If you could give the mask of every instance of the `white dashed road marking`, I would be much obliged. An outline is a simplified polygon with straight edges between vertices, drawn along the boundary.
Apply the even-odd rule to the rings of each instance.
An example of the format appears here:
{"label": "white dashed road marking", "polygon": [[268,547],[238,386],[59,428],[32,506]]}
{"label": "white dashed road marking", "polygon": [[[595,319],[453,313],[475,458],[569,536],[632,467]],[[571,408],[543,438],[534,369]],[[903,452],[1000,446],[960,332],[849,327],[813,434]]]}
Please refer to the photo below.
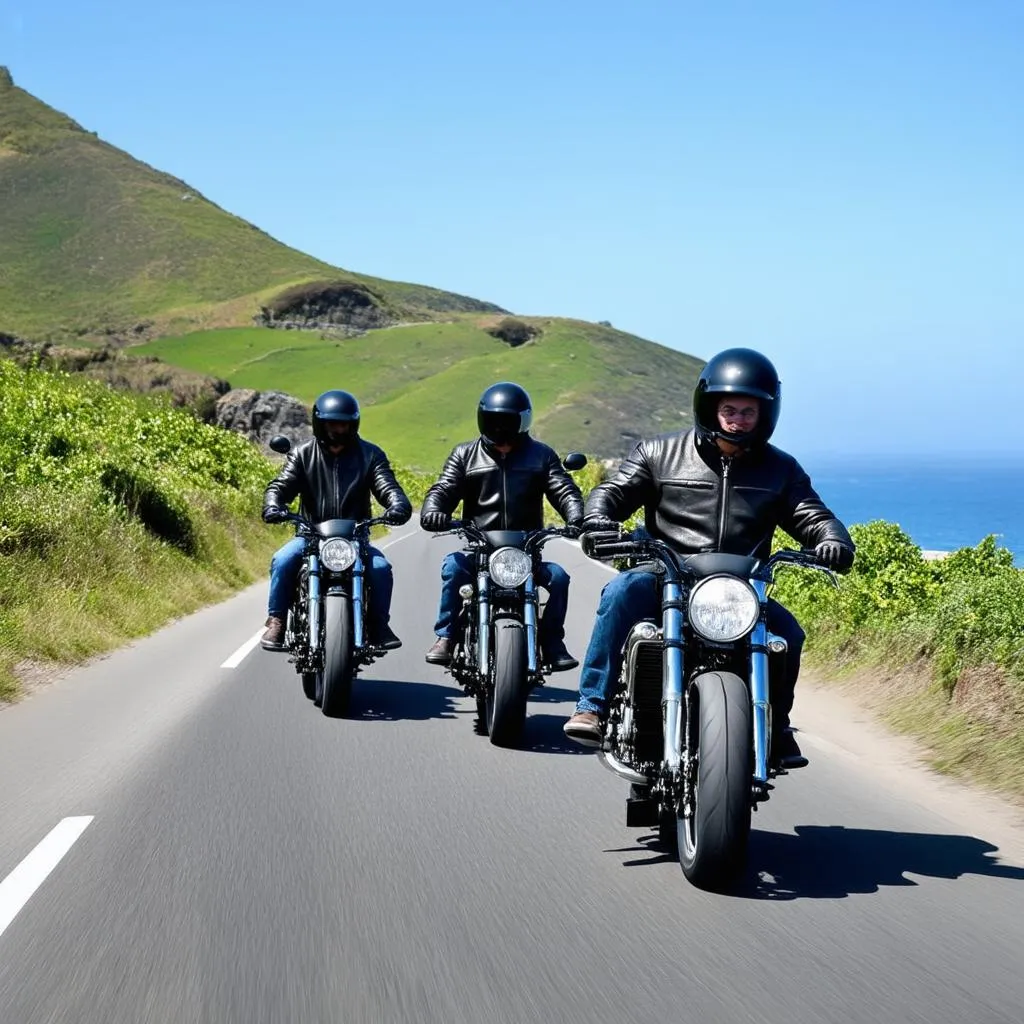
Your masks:
{"label": "white dashed road marking", "polygon": [[0,936],[8,926],[93,820],[93,816],[64,817],[0,884]]}

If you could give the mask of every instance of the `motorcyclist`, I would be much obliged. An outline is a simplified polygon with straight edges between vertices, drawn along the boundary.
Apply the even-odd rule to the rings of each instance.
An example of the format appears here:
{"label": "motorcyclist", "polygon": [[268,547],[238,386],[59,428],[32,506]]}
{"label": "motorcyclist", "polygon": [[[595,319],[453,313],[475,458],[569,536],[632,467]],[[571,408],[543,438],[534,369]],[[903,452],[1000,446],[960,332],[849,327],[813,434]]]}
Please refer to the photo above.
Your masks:
{"label": "motorcyclist", "polygon": [[[681,554],[713,551],[767,558],[776,526],[781,528],[807,547],[813,547],[821,563],[840,572],[849,570],[856,550],[847,530],[821,500],[797,460],[768,443],[780,417],[781,387],[775,368],[765,356],[751,349],[735,348],[718,353],[703,367],[693,395],[694,428],[641,441],[611,479],[597,486],[587,498],[583,531],[618,529],[619,524],[642,506],[648,533]],[[660,590],[654,573],[633,569],[617,575],[603,590],[580,678],[580,693],[576,711],[565,725],[565,734],[585,746],[600,746],[601,724],[620,675],[623,645],[634,622],[660,614]],[[773,716],[772,759],[783,768],[807,765],[789,725],[804,635],[794,616],[776,601],[768,601],[768,628],[788,641],[788,654],[769,656]]]}
{"label": "motorcyclist", "polygon": [[[582,522],[583,502],[580,490],[563,467],[555,450],[529,436],[533,410],[528,392],[514,382],[499,382],[484,390],[476,409],[479,438],[456,445],[447,459],[436,482],[428,490],[421,509],[421,524],[427,531],[440,532],[450,528],[454,510],[463,501],[463,518],[483,530],[533,530],[543,527],[543,500],[545,496],[571,528]],[[579,665],[564,644],[564,623],[568,601],[569,575],[558,564],[546,561],[541,563],[536,582],[548,591],[548,600],[538,631],[542,657],[552,671],[568,671]],[[451,626],[459,607],[459,587],[472,581],[471,563],[465,551],[448,553],[441,568],[442,587],[435,630],[436,640],[426,653],[427,663],[448,665],[452,656]]]}
{"label": "motorcyclist", "polygon": [[[334,518],[361,520],[371,517],[371,494],[383,508],[388,525],[400,525],[411,519],[412,505],[398,482],[383,449],[359,437],[360,411],[356,397],[342,390],[330,390],[317,397],[312,410],[312,438],[291,450],[278,476],[266,487],[262,517],[268,524],[285,521],[289,505],[297,495],[301,498],[300,512],[315,523]],[[284,650],[285,623],[304,549],[304,539],[296,536],[276,551],[271,563],[267,623],[260,645],[271,652]],[[397,649],[402,643],[389,626],[393,577],[391,565],[377,548],[370,546],[368,628],[370,643],[385,649]]]}

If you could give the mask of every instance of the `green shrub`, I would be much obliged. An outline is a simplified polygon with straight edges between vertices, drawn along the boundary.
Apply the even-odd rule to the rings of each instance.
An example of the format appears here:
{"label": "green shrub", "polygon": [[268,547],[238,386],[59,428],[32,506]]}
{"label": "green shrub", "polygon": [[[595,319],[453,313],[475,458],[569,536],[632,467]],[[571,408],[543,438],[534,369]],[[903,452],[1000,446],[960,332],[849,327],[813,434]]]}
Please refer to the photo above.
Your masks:
{"label": "green shrub", "polygon": [[518,347],[541,333],[539,328],[515,317],[505,317],[498,324],[486,330],[488,334],[503,341],[512,347]]}

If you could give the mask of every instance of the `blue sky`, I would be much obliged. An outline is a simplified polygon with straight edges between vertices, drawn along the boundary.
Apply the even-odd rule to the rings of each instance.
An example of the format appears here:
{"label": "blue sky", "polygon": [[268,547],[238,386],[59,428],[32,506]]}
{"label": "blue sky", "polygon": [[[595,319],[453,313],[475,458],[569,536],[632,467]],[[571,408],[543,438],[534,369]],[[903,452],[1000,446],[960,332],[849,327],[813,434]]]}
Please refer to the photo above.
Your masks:
{"label": "blue sky", "polygon": [[796,454],[851,451],[1020,453],[1022,446],[1024,185],[1024,4],[1017,2],[754,2],[609,4],[603,0],[500,4],[380,2],[205,3],[183,0],[171,8],[138,3],[0,0],[0,58],[20,85],[133,155],[175,175],[287,243],[340,266],[385,277],[427,283],[498,302],[513,311],[600,320],[704,358],[731,344],[758,347],[774,359],[784,381],[784,412],[776,440]]}

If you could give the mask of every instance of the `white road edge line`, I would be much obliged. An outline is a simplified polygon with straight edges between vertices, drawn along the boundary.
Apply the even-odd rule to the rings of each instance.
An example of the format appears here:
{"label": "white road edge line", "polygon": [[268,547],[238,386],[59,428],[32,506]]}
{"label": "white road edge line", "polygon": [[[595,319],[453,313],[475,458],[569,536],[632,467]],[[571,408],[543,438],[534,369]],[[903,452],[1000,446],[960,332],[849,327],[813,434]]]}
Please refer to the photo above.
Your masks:
{"label": "white road edge line", "polygon": [[[244,643],[220,665],[220,668],[229,669],[237,668],[248,655],[258,644],[262,636],[262,629]],[[383,550],[415,535],[417,531],[413,530],[399,537],[388,541],[378,546],[378,550]]]}
{"label": "white road edge line", "polygon": [[8,926],[93,820],[93,816],[64,817],[0,884],[0,936]]}

